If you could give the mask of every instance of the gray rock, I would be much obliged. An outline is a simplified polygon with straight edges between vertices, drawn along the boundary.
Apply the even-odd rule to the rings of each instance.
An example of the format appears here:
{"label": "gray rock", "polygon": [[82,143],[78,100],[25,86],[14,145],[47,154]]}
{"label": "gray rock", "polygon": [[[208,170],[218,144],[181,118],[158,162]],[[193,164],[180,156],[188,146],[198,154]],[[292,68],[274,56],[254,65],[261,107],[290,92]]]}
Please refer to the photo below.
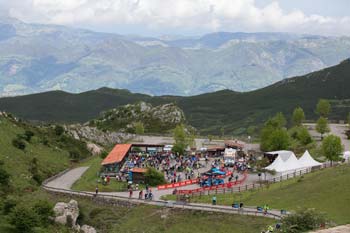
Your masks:
{"label": "gray rock", "polygon": [[84,233],[96,233],[96,231],[94,227],[87,225],[83,225],[80,229],[81,232]]}

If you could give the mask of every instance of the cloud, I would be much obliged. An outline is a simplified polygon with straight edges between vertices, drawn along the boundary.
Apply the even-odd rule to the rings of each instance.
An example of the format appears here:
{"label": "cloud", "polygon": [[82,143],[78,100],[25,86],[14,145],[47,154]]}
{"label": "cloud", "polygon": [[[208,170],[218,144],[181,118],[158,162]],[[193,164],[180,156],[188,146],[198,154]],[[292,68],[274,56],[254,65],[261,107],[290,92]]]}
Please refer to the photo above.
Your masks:
{"label": "cloud", "polygon": [[182,30],[200,29],[204,31],[285,31],[303,33],[328,34],[345,34],[350,35],[350,17],[328,17],[320,15],[306,15],[300,10],[295,10],[287,12],[282,10],[277,1],[273,2],[266,6],[261,8],[257,7],[254,0],[11,0],[13,1],[0,0],[4,2],[3,6],[11,16],[29,22],[52,23],[76,26],[87,25],[97,28],[101,26],[117,27],[121,25],[140,26],[153,30],[161,31],[165,29],[173,28],[178,30]]}

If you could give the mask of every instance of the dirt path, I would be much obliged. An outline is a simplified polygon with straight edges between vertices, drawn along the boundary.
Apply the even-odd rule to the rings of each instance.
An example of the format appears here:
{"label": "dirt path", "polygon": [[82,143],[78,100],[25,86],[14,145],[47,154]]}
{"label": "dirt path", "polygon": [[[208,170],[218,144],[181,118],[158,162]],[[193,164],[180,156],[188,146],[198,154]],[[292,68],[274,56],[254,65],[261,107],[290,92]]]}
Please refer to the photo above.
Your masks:
{"label": "dirt path", "polygon": [[66,173],[47,183],[46,185],[53,188],[70,189],[71,189],[72,185],[86,172],[89,167],[80,167],[72,169]]}

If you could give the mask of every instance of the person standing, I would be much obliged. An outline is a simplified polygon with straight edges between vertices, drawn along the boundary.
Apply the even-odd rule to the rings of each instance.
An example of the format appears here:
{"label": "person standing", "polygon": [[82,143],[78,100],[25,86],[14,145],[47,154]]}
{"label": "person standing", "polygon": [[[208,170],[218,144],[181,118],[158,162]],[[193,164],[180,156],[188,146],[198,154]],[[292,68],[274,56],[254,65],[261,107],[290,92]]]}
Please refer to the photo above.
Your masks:
{"label": "person standing", "polygon": [[212,205],[216,205],[217,201],[215,194],[212,199]]}
{"label": "person standing", "polygon": [[97,196],[99,191],[98,188],[98,186],[96,186],[95,191],[95,196]]}

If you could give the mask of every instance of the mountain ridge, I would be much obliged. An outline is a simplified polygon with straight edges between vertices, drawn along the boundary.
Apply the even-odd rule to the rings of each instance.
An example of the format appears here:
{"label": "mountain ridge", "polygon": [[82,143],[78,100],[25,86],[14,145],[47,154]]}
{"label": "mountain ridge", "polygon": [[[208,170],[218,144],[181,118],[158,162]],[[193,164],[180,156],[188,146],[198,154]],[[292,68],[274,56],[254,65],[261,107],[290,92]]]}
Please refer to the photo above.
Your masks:
{"label": "mountain ridge", "polygon": [[240,91],[254,90],[288,77],[300,75],[336,64],[350,55],[350,37],[328,37],[312,35],[301,35],[286,33],[243,33],[219,32],[191,38],[148,38],[96,32],[84,29],[78,29],[55,25],[29,24],[16,20],[0,20],[0,96],[19,95],[54,90],[64,90],[69,92],[78,93],[106,86],[113,88],[128,89],[132,91],[153,95],[183,95],[188,96],[225,89]]}
{"label": "mountain ridge", "polygon": [[156,106],[164,104],[173,103],[182,109],[189,124],[196,128],[202,133],[219,133],[222,127],[228,133],[243,134],[249,126],[258,126],[277,112],[283,112],[288,118],[295,107],[301,106],[305,111],[307,119],[316,120],[315,107],[320,97],[330,100],[333,109],[329,119],[338,120],[344,120],[350,110],[350,93],[347,89],[350,84],[350,60],[348,59],[338,65],[305,75],[284,80],[258,90],[247,92],[236,92],[229,90],[225,90],[192,96],[153,96],[135,93],[125,90],[117,90],[106,88],[75,94],[60,92],[48,92],[34,95],[0,98],[0,110],[11,112],[25,119],[34,121],[73,123],[78,122],[83,123],[96,118],[104,111],[121,106],[143,101]]}

